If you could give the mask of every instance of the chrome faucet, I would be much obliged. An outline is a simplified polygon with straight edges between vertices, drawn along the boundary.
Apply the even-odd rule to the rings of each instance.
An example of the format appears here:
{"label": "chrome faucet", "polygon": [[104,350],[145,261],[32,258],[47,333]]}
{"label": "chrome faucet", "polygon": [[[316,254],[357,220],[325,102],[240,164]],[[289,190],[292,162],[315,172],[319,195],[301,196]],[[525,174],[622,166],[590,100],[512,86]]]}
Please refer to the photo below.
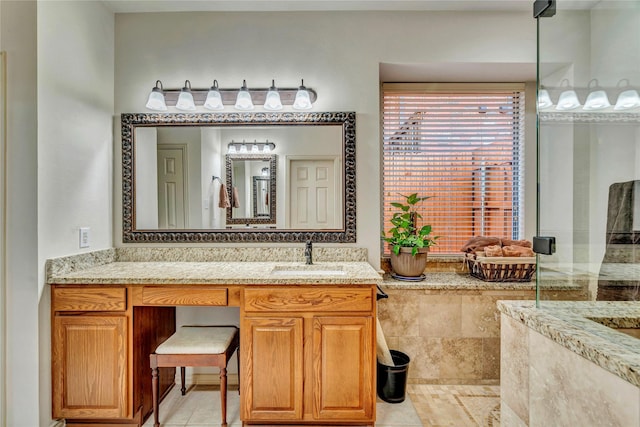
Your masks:
{"label": "chrome faucet", "polygon": [[306,242],[304,254],[305,254],[306,262],[307,265],[311,265],[313,264],[312,259],[312,242],[311,240],[307,240]]}

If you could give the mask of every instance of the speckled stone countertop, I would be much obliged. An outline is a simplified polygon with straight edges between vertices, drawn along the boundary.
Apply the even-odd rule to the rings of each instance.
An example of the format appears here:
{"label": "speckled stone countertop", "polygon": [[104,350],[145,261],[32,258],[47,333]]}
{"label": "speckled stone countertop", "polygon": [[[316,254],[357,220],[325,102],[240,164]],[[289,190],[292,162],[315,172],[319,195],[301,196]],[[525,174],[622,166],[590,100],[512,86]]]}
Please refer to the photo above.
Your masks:
{"label": "speckled stone countertop", "polygon": [[524,324],[528,327],[610,372],[635,385],[640,387],[640,340],[611,328],[640,328],[640,302],[630,301],[541,301],[541,308],[536,308],[533,301],[498,301],[498,309],[504,314]]}
{"label": "speckled stone countertop", "polygon": [[378,284],[382,282],[381,276],[366,262],[323,262],[310,265],[292,262],[190,262],[170,261],[168,262],[111,262],[71,272],[51,275],[47,279],[47,283],[66,284],[233,284],[366,284]]}
{"label": "speckled stone countertop", "polygon": [[[488,282],[472,277],[467,273],[461,272],[457,273],[449,272],[435,272],[431,273],[427,272],[423,281],[405,281],[393,279],[390,275],[385,275],[384,278],[383,286],[388,289],[427,290],[529,290],[533,291],[536,287],[535,280],[527,282]],[[582,288],[579,284],[568,282],[562,282],[558,281],[557,283],[545,283],[545,290],[576,290]]]}

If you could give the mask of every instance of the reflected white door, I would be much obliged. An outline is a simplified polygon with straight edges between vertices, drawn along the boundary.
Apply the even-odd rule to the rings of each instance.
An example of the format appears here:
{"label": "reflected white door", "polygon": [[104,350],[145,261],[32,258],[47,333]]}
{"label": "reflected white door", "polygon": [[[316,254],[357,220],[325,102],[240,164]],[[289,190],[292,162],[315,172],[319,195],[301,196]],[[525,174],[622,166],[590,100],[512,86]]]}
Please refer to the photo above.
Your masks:
{"label": "reflected white door", "polygon": [[336,229],[335,200],[336,196],[335,185],[335,168],[333,160],[291,160],[289,167],[290,175],[290,227],[294,229]]}
{"label": "reflected white door", "polygon": [[184,219],[189,217],[187,216],[185,210],[187,206],[185,186],[186,180],[184,175],[186,170],[184,163],[186,156],[186,146],[172,148],[159,146],[158,151],[158,224],[160,229],[184,229],[188,227]]}

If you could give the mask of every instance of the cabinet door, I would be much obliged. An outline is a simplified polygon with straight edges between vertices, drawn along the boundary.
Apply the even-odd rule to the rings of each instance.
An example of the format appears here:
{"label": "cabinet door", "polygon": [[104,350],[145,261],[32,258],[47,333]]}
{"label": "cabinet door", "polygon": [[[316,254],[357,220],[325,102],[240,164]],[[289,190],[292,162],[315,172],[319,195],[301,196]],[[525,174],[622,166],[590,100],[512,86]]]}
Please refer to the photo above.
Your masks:
{"label": "cabinet door", "polygon": [[52,354],[53,418],[120,418],[129,416],[127,409],[128,396],[127,377],[127,316],[58,315],[54,316]]}
{"label": "cabinet door", "polygon": [[302,418],[303,410],[303,318],[281,317],[259,318],[245,317],[241,327],[241,381],[242,393],[241,412],[243,421],[278,420],[298,420]]}
{"label": "cabinet door", "polygon": [[314,418],[321,420],[371,420],[374,414],[375,395],[374,378],[374,360],[375,348],[372,317],[313,317],[313,404]]}

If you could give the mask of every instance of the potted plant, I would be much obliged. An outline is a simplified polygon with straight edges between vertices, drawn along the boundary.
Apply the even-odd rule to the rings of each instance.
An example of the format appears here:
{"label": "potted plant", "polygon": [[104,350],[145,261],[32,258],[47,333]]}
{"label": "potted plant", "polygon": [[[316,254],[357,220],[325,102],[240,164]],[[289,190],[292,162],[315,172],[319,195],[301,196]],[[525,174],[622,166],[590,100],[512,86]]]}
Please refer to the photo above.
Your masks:
{"label": "potted plant", "polygon": [[404,198],[404,202],[395,202],[390,204],[400,210],[394,213],[390,221],[393,226],[386,237],[383,232],[383,238],[389,245],[391,252],[391,264],[393,271],[392,276],[399,279],[412,280],[422,280],[426,264],[429,247],[436,244],[436,239],[440,236],[431,236],[432,228],[430,224],[417,228],[417,220],[423,217],[416,211],[416,205],[432,196],[420,197],[415,193],[408,195],[399,194]]}

